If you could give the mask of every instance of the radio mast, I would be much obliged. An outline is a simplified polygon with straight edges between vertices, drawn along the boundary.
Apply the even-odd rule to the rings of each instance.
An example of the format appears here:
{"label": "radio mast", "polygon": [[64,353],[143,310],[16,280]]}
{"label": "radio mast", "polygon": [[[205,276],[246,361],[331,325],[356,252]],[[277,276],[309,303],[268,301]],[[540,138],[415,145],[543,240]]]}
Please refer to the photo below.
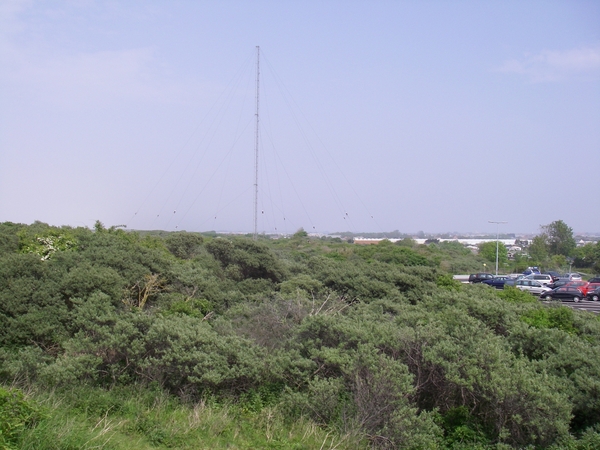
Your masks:
{"label": "radio mast", "polygon": [[256,110],[255,115],[256,119],[255,126],[255,171],[254,194],[254,228],[253,239],[257,241],[258,203],[258,162],[259,140],[259,78],[260,74],[259,65],[260,47],[256,45]]}

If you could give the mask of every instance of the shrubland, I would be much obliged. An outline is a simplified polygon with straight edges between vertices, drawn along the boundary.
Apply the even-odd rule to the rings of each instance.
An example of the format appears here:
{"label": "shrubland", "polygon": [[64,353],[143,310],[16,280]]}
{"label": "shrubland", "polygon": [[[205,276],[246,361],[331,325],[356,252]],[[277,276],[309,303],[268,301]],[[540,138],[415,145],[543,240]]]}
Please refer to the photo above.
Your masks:
{"label": "shrubland", "polygon": [[408,239],[363,247],[331,239],[314,239],[301,232],[288,239],[271,240],[184,233],[139,234],[97,224],[94,229],[49,226],[38,222],[31,225],[0,223],[0,448],[141,448],[348,448],[480,449],[545,448],[589,449],[600,447],[600,323],[596,316],[557,305],[546,305],[518,290],[496,291],[485,286],[460,284],[452,279],[451,272],[472,270],[480,265],[473,255],[453,243],[418,245]]}

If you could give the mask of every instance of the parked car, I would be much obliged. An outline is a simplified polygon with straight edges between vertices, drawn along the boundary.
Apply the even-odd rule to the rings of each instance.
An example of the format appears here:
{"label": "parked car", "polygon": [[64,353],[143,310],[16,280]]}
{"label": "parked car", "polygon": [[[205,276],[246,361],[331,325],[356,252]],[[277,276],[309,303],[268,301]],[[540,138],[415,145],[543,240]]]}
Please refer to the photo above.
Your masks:
{"label": "parked car", "polygon": [[574,287],[578,288],[582,292],[584,296],[587,294],[589,285],[590,283],[586,281],[580,281],[574,280],[576,281],[571,281],[564,286],[570,287]]}
{"label": "parked car", "polygon": [[582,280],[582,275],[578,273],[574,272],[576,273],[567,273],[562,276],[565,278],[567,278],[571,280]]}
{"label": "parked car", "polygon": [[589,282],[588,286],[587,287],[587,292],[591,292],[600,287],[600,281],[598,282]]}
{"label": "parked car", "polygon": [[540,299],[547,300],[559,300],[563,301],[568,300],[578,302],[585,297],[579,288],[567,286],[563,286],[558,288],[545,292],[540,295]]}
{"label": "parked car", "polygon": [[523,275],[538,274],[540,274],[539,268],[537,267],[528,267],[523,273]]}
{"label": "parked car", "polygon": [[590,279],[589,278],[588,282],[593,283],[600,283],[600,277],[594,277]]}
{"label": "parked car", "polygon": [[571,282],[570,280],[563,279],[559,279],[551,283],[547,284],[547,287],[554,289],[565,285]]}
{"label": "parked car", "polygon": [[587,294],[586,295],[586,299],[590,300],[591,301],[599,301],[600,299],[600,287],[597,288],[593,290],[589,290]]}
{"label": "parked car", "polygon": [[547,271],[542,273],[545,274],[550,275],[553,279],[554,280],[559,279],[561,275],[557,272],[553,271]]}
{"label": "parked car", "polygon": [[479,283],[485,280],[489,280],[494,278],[494,275],[490,273],[477,273],[475,274],[470,274],[469,278],[469,282],[472,283]]}
{"label": "parked car", "polygon": [[530,279],[535,280],[540,282],[544,285],[548,285],[548,284],[553,282],[554,281],[551,275],[547,274],[531,274],[524,277],[526,279]]}
{"label": "parked car", "polygon": [[551,290],[551,289],[543,285],[539,282],[535,280],[524,279],[520,279],[515,281],[515,287],[519,289],[530,293],[534,295],[539,295]]}
{"label": "parked car", "polygon": [[484,284],[493,287],[497,289],[503,289],[505,285],[509,280],[509,278],[505,276],[499,276],[492,279],[490,279],[481,281],[481,284]]}

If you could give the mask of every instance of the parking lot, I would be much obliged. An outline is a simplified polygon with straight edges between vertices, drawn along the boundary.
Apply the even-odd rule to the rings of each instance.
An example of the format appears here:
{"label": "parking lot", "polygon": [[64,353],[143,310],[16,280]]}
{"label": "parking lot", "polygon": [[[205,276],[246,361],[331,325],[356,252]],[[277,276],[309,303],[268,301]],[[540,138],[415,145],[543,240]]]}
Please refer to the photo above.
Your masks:
{"label": "parking lot", "polygon": [[580,310],[594,313],[599,315],[600,311],[600,302],[596,302],[584,300],[576,303],[574,302],[552,302],[544,301],[542,302],[549,305],[554,303],[558,303],[564,306],[567,306],[571,308],[576,310]]}

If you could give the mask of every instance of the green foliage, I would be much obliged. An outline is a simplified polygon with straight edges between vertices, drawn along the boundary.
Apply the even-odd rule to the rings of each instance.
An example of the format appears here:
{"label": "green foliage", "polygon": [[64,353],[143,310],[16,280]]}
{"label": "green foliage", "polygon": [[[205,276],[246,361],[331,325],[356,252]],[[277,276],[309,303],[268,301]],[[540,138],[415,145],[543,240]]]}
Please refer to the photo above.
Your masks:
{"label": "green foliage", "polygon": [[447,411],[443,416],[441,420],[445,435],[445,440],[449,448],[473,448],[479,446],[485,446],[489,440],[487,436],[479,429],[480,425],[465,406],[458,406]]}
{"label": "green foliage", "polygon": [[600,242],[596,242],[595,244],[588,243],[583,246],[576,248],[574,252],[575,260],[574,262],[577,267],[587,268],[591,268],[596,273],[600,273]]}
{"label": "green foliage", "polygon": [[210,304],[207,300],[195,299],[189,300],[178,300],[171,303],[169,307],[165,312],[166,315],[173,314],[181,314],[197,318],[204,318],[211,310]]}
{"label": "green foliage", "polygon": [[175,256],[182,259],[191,259],[198,253],[199,247],[203,244],[204,238],[200,234],[196,233],[178,232],[169,235],[165,240],[165,244],[171,253]]}
{"label": "green foliage", "polygon": [[109,267],[95,266],[86,261],[76,266],[71,268],[67,274],[61,279],[61,293],[67,299],[84,298],[95,292],[102,292],[108,295],[115,304],[121,297],[125,284],[125,280],[119,275],[117,271]]}
{"label": "green foliage", "polygon": [[[552,267],[559,267],[565,264],[565,258],[574,254],[576,247],[576,243],[573,234],[572,228],[568,227],[562,220],[558,220],[547,225],[541,227],[542,233],[534,238],[529,248],[529,253],[533,260],[539,264],[544,265],[549,265]],[[561,257],[558,259],[554,258]]]}
{"label": "green foliage", "polygon": [[555,328],[568,333],[575,333],[575,329],[573,325],[573,310],[567,307],[561,307],[549,308],[541,308],[529,311],[521,317],[523,321],[531,326],[538,328]]}
{"label": "green foliage", "polygon": [[541,371],[550,374],[563,382],[560,388],[571,400],[572,408],[572,417],[570,426],[574,433],[580,433],[590,427],[598,426],[600,419],[600,384],[597,379],[597,374],[600,369],[600,349],[596,346],[592,346],[582,341],[580,336],[566,333],[559,329],[555,336],[556,341],[546,344],[550,348],[554,348],[537,362]]}
{"label": "green foliage", "polygon": [[499,267],[503,267],[501,266],[508,261],[507,250],[505,245],[494,241],[490,241],[479,244],[479,255],[483,257],[487,261],[495,263],[496,259],[496,251],[498,254],[498,259]]}
{"label": "green foliage", "polygon": [[53,228],[42,234],[37,234],[33,236],[29,235],[25,229],[18,233],[19,241],[19,250],[23,253],[32,253],[37,255],[44,261],[52,257],[56,252],[63,251],[74,250],[77,245],[76,240],[68,230]]}
{"label": "green foliage", "polygon": [[538,235],[533,238],[532,242],[529,247],[529,254],[534,261],[541,262],[546,262],[549,256],[549,249],[548,236],[543,233]]}
{"label": "green foliage", "polygon": [[537,298],[527,292],[521,290],[514,287],[505,285],[503,290],[500,290],[497,294],[500,298],[508,302],[515,303],[538,303]]}
{"label": "green foliage", "polygon": [[417,246],[417,244],[415,240],[411,238],[406,237],[398,241],[396,241],[395,245],[407,247],[412,248]]}
{"label": "green foliage", "polygon": [[298,275],[283,282],[279,285],[280,291],[283,294],[295,294],[307,296],[320,293],[323,289],[323,284],[319,281],[307,275]]}
{"label": "green foliage", "polygon": [[440,268],[450,273],[457,274],[475,272],[479,270],[481,266],[480,261],[471,251],[459,242],[448,241],[438,242],[431,242],[424,246],[432,259],[438,263]]}
{"label": "green foliage", "polygon": [[64,272],[55,266],[52,261],[43,261],[35,254],[10,254],[0,259],[0,345],[10,345],[27,344],[33,341],[41,345],[51,345],[67,335],[68,307],[61,294],[60,281]]}
{"label": "green foliage", "polygon": [[26,428],[21,434],[16,448],[30,450],[73,449],[84,449],[99,448],[113,450],[130,450],[158,448],[176,448],[182,450],[204,448],[217,449],[246,448],[306,450],[320,447],[325,443],[328,447],[350,450],[364,448],[359,439],[351,435],[342,435],[332,430],[322,430],[312,422],[302,419],[287,425],[280,418],[280,413],[277,409],[266,407],[250,414],[235,404],[226,402],[218,403],[209,397],[193,403],[185,403],[167,394],[158,387],[144,388],[137,386],[107,390],[83,386],[36,395],[39,401],[48,405],[49,413],[39,420],[35,427]]}
{"label": "green foliage", "polygon": [[555,267],[559,268],[564,267],[568,267],[568,264],[567,259],[564,255],[556,254],[551,257],[550,260],[549,266],[551,267]]}
{"label": "green foliage", "polygon": [[[365,247],[302,235],[280,240],[206,237],[192,233],[130,232],[98,223],[94,230],[50,227],[39,222],[31,225],[0,224],[0,380],[20,384],[36,394],[53,413],[22,429],[10,445],[17,448],[197,448],[198,441],[208,448],[450,448],[584,448],[597,443],[600,409],[600,320],[589,314],[543,304],[529,294],[510,287],[498,292],[481,285],[463,285],[452,279],[450,268],[477,268],[481,260],[458,243],[417,244],[408,239]],[[57,251],[44,261],[37,252],[20,252],[18,245],[57,233],[70,236],[78,245]]]}
{"label": "green foliage", "polygon": [[449,274],[440,274],[436,280],[436,285],[441,288],[452,291],[459,291],[463,285],[458,281],[453,279],[453,277]]}
{"label": "green foliage", "polygon": [[6,389],[0,385],[0,449],[5,450],[16,449],[21,439],[23,432],[28,428],[34,427],[43,416],[41,409],[34,403],[26,399],[21,391],[17,389]]}
{"label": "green foliage", "polygon": [[261,379],[261,366],[265,357],[262,351],[243,339],[233,336],[222,336],[214,332],[206,322],[202,322],[188,316],[170,317],[158,319],[152,324],[144,338],[145,355],[139,364],[140,369],[147,374],[148,379],[155,380],[172,389],[180,389],[186,385],[196,386],[199,391],[217,389],[225,387],[241,392],[251,386],[256,386]]}
{"label": "green foliage", "polygon": [[263,278],[276,282],[281,281],[284,277],[284,272],[274,255],[265,244],[260,243],[246,239],[242,239],[230,240],[217,238],[206,243],[206,248],[221,264],[227,276],[237,281],[249,278]]}
{"label": "green foliage", "polygon": [[14,348],[0,347],[0,381],[5,382],[12,382],[17,381],[21,383],[32,383],[38,379],[39,372],[49,363],[53,362],[53,357],[39,347],[35,346]]}
{"label": "green foliage", "polygon": [[547,237],[548,247],[550,255],[557,255],[570,256],[576,247],[576,243],[573,234],[573,229],[561,220],[558,220],[542,227],[543,232]]}
{"label": "green foliage", "polygon": [[403,245],[393,245],[390,241],[384,240],[376,245],[369,245],[361,246],[355,251],[357,255],[366,261],[372,261],[374,260],[386,263],[408,266],[414,266],[421,265],[428,266],[433,265],[431,261],[421,255],[411,248]]}
{"label": "green foliage", "polygon": [[308,233],[302,228],[300,228],[293,236],[292,238],[294,239],[304,238],[308,237]]}
{"label": "green foliage", "polygon": [[[135,235],[119,230],[107,230],[94,232],[83,229],[59,231],[65,235],[73,235],[79,244],[70,251],[54,251],[50,259],[42,260],[36,252],[28,252],[17,254],[8,254],[0,258],[0,345],[22,345],[33,342],[44,347],[53,347],[77,331],[72,325],[69,316],[76,300],[85,301],[87,297],[99,291],[108,295],[112,303],[117,304],[121,301],[125,287],[134,286],[147,275],[154,272],[165,272],[167,265],[162,252],[143,247]],[[40,223],[30,228],[17,231],[26,245],[28,236],[50,235],[60,233]]]}
{"label": "green foliage", "polygon": [[9,222],[0,223],[0,256],[5,255],[3,254],[13,253],[17,251],[19,247],[18,231],[25,227],[22,225],[16,224]]}

